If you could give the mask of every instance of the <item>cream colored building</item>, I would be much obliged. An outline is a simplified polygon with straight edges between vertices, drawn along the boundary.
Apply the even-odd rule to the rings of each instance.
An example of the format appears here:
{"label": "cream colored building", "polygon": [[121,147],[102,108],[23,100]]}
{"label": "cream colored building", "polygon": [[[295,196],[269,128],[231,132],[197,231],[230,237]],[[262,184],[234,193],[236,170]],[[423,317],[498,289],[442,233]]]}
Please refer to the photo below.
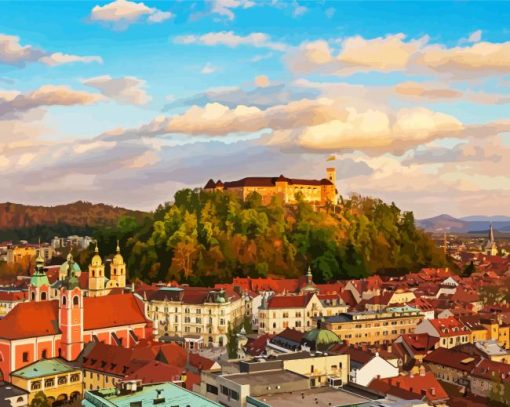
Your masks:
{"label": "cream colored building", "polygon": [[339,296],[331,295],[321,295],[314,292],[306,292],[301,295],[290,295],[274,296],[263,301],[259,311],[259,334],[267,333],[274,334],[278,333],[287,328],[293,328],[302,331],[306,331],[316,326],[316,319],[322,317],[327,317],[337,315],[347,311],[348,307]]}
{"label": "cream colored building", "polygon": [[207,346],[225,346],[227,342],[227,334],[229,323],[233,328],[240,325],[244,320],[247,304],[250,300],[249,296],[240,295],[235,292],[227,292],[221,289],[214,289],[199,287],[162,287],[160,290],[144,293],[147,306],[147,314],[154,323],[155,335],[160,336],[174,336],[184,338],[187,348]]}
{"label": "cream colored building", "polygon": [[391,343],[401,335],[412,333],[415,331],[417,325],[423,320],[423,316],[419,310],[408,306],[389,308],[381,312],[351,312],[327,318],[324,325],[328,329],[337,334],[340,339],[349,341],[352,344],[368,344],[375,345]]}

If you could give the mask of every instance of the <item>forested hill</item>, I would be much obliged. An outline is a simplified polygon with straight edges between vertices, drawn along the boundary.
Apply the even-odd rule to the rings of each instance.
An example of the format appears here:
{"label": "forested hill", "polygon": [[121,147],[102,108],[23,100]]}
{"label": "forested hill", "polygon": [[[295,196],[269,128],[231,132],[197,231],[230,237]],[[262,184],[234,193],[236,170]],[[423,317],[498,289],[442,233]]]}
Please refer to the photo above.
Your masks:
{"label": "forested hill", "polygon": [[0,240],[15,240],[24,239],[31,240],[39,238],[47,240],[56,235],[65,236],[72,234],[92,234],[97,228],[115,225],[121,216],[130,216],[140,220],[146,215],[142,212],[135,211],[103,204],[93,204],[89,202],[78,201],[74,203],[49,207],[41,206],[32,206],[13,203],[0,203]]}
{"label": "forested hill", "polygon": [[221,281],[230,281],[233,276],[274,276],[291,277],[300,276],[310,264],[317,282],[366,276],[378,272],[403,273],[417,270],[425,266],[445,266],[445,259],[443,254],[423,231],[416,229],[412,212],[403,212],[393,204],[387,204],[377,199],[356,196],[343,201],[343,206],[316,211],[310,204],[302,201],[295,205],[285,205],[275,198],[270,205],[262,205],[259,195],[253,193],[245,203],[232,195],[222,192],[213,193],[186,189],[176,193],[174,203],[160,206],[155,212],[153,221],[139,225],[134,221],[124,221],[120,227],[100,230],[97,236],[102,246],[111,253],[115,246],[115,239],[120,236],[128,264],[130,277],[138,277],[148,281],[175,279],[192,284],[210,284]]}

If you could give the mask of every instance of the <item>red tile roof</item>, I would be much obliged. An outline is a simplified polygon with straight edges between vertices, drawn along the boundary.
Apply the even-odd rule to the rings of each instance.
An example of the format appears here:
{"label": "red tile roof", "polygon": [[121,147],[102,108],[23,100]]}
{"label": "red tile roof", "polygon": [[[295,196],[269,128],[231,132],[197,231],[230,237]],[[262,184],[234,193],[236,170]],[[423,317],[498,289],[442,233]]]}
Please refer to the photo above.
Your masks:
{"label": "red tile roof", "polygon": [[189,355],[189,364],[194,367],[198,369],[199,371],[206,370],[210,370],[216,362],[215,361],[202,356],[197,353],[190,352]]}
{"label": "red tile roof", "polygon": [[269,299],[267,307],[269,309],[292,308],[302,308],[306,306],[312,297],[311,295],[290,295],[286,296],[274,296]]}
{"label": "red tile roof", "polygon": [[448,395],[444,389],[432,373],[429,372],[417,375],[403,375],[396,377],[384,379],[376,379],[371,382],[368,387],[374,390],[404,398],[408,400],[413,399],[420,399],[424,397],[429,401],[448,400]]}
{"label": "red tile roof", "polygon": [[451,349],[439,348],[431,352],[422,360],[426,363],[432,363],[438,365],[449,367],[454,369],[466,372],[470,372],[476,365],[480,360],[480,356],[476,355],[470,355],[463,352],[458,351]]}
{"label": "red tile roof", "polygon": [[42,302],[26,302],[17,304],[4,318],[0,320],[0,338],[9,339],[18,339],[51,335],[55,335],[60,333],[58,326],[58,301],[44,301]]}
{"label": "red tile roof", "polygon": [[96,297],[88,297],[84,298],[84,330],[90,330],[111,327],[146,323],[149,322],[145,317],[142,306],[133,294],[119,294],[117,295],[112,295]]}
{"label": "red tile roof", "polygon": [[403,342],[411,348],[414,354],[423,354],[435,348],[435,346],[439,340],[439,338],[431,336],[426,333],[422,333],[420,334],[406,334],[402,335]]}
{"label": "red tile roof", "polygon": [[183,373],[183,369],[179,367],[156,361],[148,361],[140,367],[132,369],[134,370],[123,380],[141,380],[143,384],[160,383],[164,383],[169,381],[174,382],[180,381]]}
{"label": "red tile roof", "polygon": [[465,335],[469,333],[469,329],[457,319],[454,317],[447,317],[449,318],[433,319],[428,320],[436,330],[441,337],[447,337],[454,336]]}
{"label": "red tile roof", "polygon": [[10,291],[0,291],[0,301],[11,302],[24,301],[27,297],[27,292],[25,291],[12,291],[8,290]]}
{"label": "red tile roof", "polygon": [[497,362],[486,359],[482,359],[471,372],[471,375],[477,377],[489,380],[493,380],[496,374],[505,382],[510,382],[510,365],[505,363]]}

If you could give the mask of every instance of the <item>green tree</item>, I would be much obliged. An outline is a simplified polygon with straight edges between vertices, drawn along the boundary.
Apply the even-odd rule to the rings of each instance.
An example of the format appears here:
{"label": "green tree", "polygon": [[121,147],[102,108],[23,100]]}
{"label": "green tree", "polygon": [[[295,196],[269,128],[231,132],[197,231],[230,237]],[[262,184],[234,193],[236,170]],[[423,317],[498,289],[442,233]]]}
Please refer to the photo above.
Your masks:
{"label": "green tree", "polygon": [[50,407],[50,404],[44,392],[40,391],[36,393],[36,394],[32,400],[31,404],[30,402],[30,407]]}
{"label": "green tree", "polygon": [[231,323],[229,321],[228,325],[227,334],[227,343],[226,345],[228,357],[231,359],[233,359],[237,358],[238,352],[238,343],[237,330],[233,328]]}

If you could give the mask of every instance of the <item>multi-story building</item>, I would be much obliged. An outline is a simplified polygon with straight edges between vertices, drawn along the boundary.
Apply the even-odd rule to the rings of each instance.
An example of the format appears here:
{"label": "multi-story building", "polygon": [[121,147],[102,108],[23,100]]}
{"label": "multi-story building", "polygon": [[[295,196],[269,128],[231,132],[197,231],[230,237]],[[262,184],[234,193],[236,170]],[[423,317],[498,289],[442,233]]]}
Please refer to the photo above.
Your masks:
{"label": "multi-story building", "polygon": [[333,316],[347,311],[348,307],[342,300],[339,295],[324,295],[313,292],[306,292],[300,295],[279,295],[271,297],[267,300],[263,301],[259,311],[259,333],[268,333],[275,334],[287,328],[293,328],[302,331],[308,331],[316,325],[315,321],[317,318]]}
{"label": "multi-story building", "polygon": [[205,345],[216,346],[224,346],[227,342],[227,333],[229,325],[234,328],[240,325],[245,317],[245,302],[249,301],[249,297],[233,291],[200,287],[184,287],[165,287],[144,293],[146,299],[147,313],[154,323],[155,328],[159,336],[176,336],[184,339],[187,348],[201,347]]}
{"label": "multi-story building", "polygon": [[286,203],[295,203],[300,194],[305,201],[324,205],[329,202],[336,203],[337,198],[336,183],[336,168],[327,168],[327,178],[319,180],[305,179],[296,179],[288,178],[282,175],[278,177],[249,177],[234,181],[226,182],[209,180],[204,187],[204,191],[230,191],[234,193],[244,200],[253,192],[258,193],[262,198],[262,203],[269,203],[273,197],[280,197]]}
{"label": "multi-story building", "polygon": [[50,405],[55,402],[59,402],[74,401],[82,395],[82,373],[80,368],[71,365],[60,358],[40,360],[11,373],[11,379],[13,384],[29,393],[29,402],[30,404],[38,392],[42,391],[46,396]]}
{"label": "multi-story building", "polygon": [[439,338],[438,346],[449,349],[459,345],[468,343],[471,336],[470,330],[464,324],[454,317],[447,317],[449,318],[437,319],[427,319],[422,321],[416,328],[415,333],[426,333],[432,336]]}
{"label": "multi-story building", "polygon": [[391,343],[401,335],[413,333],[419,323],[423,320],[423,316],[418,309],[406,306],[402,307],[388,308],[384,311],[380,312],[361,311],[363,312],[349,312],[334,316],[325,319],[325,327],[338,335],[340,339],[345,340],[352,344],[368,344],[375,345]]}
{"label": "multi-story building", "polygon": [[36,244],[22,243],[24,244],[10,245],[7,249],[7,256],[6,254],[7,263],[29,263],[37,257],[42,257],[46,261],[50,260],[54,256],[55,252],[54,248],[48,244]]}
{"label": "multi-story building", "polygon": [[4,316],[9,312],[18,304],[26,301],[27,297],[27,292],[20,289],[14,289],[6,288],[4,289],[0,289],[0,317]]}

